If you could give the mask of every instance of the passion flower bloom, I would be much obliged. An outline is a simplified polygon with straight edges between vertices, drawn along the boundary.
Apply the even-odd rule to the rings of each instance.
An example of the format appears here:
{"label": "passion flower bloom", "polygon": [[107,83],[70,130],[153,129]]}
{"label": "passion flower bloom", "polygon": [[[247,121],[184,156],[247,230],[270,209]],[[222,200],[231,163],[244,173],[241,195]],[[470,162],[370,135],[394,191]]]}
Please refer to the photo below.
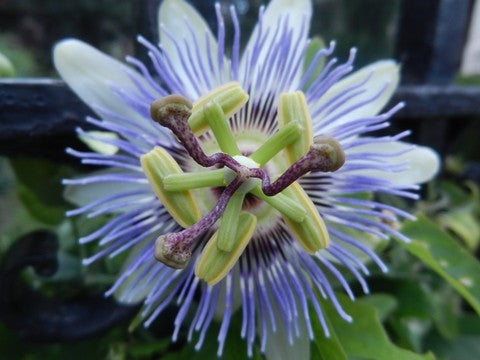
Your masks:
{"label": "passion flower bloom", "polygon": [[63,40],[54,50],[55,67],[70,87],[94,110],[100,119],[87,118],[87,122],[102,131],[77,133],[98,152],[67,151],[86,164],[106,167],[100,171],[78,179],[67,179],[66,197],[81,206],[67,215],[110,216],[102,227],[80,239],[80,243],[97,241],[101,250],[83,262],[87,265],[101,258],[128,253],[122,273],[107,294],[127,303],[143,302],[142,316],[147,327],[172,303],[178,306],[173,340],[184,325],[189,341],[194,338],[199,349],[213,320],[220,322],[218,355],[222,354],[233,313],[241,310],[242,326],[241,335],[246,341],[249,355],[257,338],[262,352],[275,359],[295,349],[295,358],[304,358],[298,349],[308,352],[313,333],[309,310],[310,303],[327,337],[329,333],[318,295],[330,300],[341,318],[352,320],[339,303],[329,279],[334,279],[352,299],[354,295],[344,275],[349,272],[367,294],[368,260],[377,264],[383,272],[388,270],[373,250],[377,242],[390,237],[409,241],[391,225],[399,218],[413,218],[410,214],[376,200],[375,194],[381,193],[416,199],[418,184],[429,180],[437,172],[438,162],[435,152],[400,141],[410,132],[376,138],[373,132],[388,127],[390,118],[403,107],[401,103],[381,113],[398,84],[398,67],[392,60],[380,61],[352,73],[356,50],[352,49],[345,64],[331,57],[336,43],[313,52],[316,42],[307,38],[312,10],[310,0],[274,0],[265,8],[260,8],[259,20],[240,56],[241,31],[234,6],[228,10],[233,24],[233,41],[227,47],[224,19],[220,5],[216,5],[218,32],[216,39],[197,11],[183,0],[164,0],[159,10],[160,43],[156,45],[139,36],[151,60],[149,67],[131,56],[126,59],[131,66],[124,65],[79,40]]}

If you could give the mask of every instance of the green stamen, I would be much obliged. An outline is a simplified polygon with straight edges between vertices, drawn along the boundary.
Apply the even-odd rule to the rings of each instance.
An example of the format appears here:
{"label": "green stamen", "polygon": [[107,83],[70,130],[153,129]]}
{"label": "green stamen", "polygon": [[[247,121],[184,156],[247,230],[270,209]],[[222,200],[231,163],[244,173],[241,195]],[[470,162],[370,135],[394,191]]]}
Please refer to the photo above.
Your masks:
{"label": "green stamen", "polygon": [[267,203],[278,211],[287,218],[291,219],[296,222],[301,223],[304,219],[306,215],[306,210],[297,202],[295,198],[289,196],[282,192],[274,196],[269,196],[265,195],[259,185],[250,191],[250,192],[259,198]]}
{"label": "green stamen", "polygon": [[299,138],[285,149],[289,163],[292,164],[305,155],[310,148],[313,140],[313,134],[312,123],[305,96],[302,91],[297,91],[294,93],[283,93],[280,97],[278,111],[279,123],[284,126],[289,123],[294,122],[298,123],[302,129],[300,138]]}
{"label": "green stamen", "polygon": [[240,109],[247,102],[249,97],[247,93],[243,91],[239,83],[233,82],[214,89],[194,103],[192,109],[192,114],[188,121],[192,132],[196,135],[200,135],[208,129],[208,124],[203,111],[204,106],[212,101],[216,101],[220,106],[227,119]]}
{"label": "green stamen", "polygon": [[204,280],[210,285],[214,285],[223,279],[233,267],[245,249],[254,233],[256,227],[257,219],[254,215],[243,211],[240,215],[239,224],[234,241],[234,246],[230,252],[226,252],[219,249],[217,245],[217,239],[218,233],[214,234],[212,238],[207,243],[203,250],[195,269],[195,275]]}
{"label": "green stamen", "polygon": [[171,174],[166,176],[163,180],[163,186],[166,191],[182,191],[207,187],[217,187],[224,186],[227,184],[225,180],[225,173],[224,169],[217,169],[215,170],[210,170],[199,172],[185,173]]}
{"label": "green stamen", "polygon": [[329,235],[327,229],[323,220],[320,216],[317,209],[308,196],[298,183],[296,181],[283,191],[291,198],[294,198],[297,203],[301,204],[306,211],[306,218],[300,223],[294,221],[290,218],[284,217],[284,221],[288,226],[292,234],[303,248],[308,252],[313,254],[319,250],[328,246],[329,242]]}
{"label": "green stamen", "polygon": [[256,162],[262,167],[279,152],[289,145],[296,141],[300,137],[302,129],[300,125],[296,122],[291,122],[280,128],[275,134],[274,134],[269,138],[253,153],[249,157]]}
{"label": "green stamen", "polygon": [[241,153],[236,143],[235,139],[227,122],[227,119],[221,106],[215,101],[211,101],[204,106],[204,116],[208,123],[215,137],[222,152],[226,153],[232,156],[241,154]]}
{"label": "green stamen", "polygon": [[227,252],[231,252],[235,244],[236,237],[239,220],[239,215],[241,211],[242,205],[246,193],[239,190],[231,197],[229,201],[221,218],[220,226],[218,232],[217,242],[216,242],[218,249]]}

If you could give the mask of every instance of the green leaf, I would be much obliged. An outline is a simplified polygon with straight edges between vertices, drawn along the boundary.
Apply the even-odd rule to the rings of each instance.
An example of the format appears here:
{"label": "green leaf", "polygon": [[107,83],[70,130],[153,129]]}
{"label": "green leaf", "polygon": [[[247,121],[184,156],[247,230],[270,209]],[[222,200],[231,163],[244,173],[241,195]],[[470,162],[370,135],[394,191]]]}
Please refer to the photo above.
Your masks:
{"label": "green leaf", "polygon": [[441,230],[433,223],[423,216],[419,216],[416,222],[409,221],[403,227],[402,232],[412,240],[411,243],[401,243],[401,245],[427,265],[448,282],[474,309],[480,315],[480,263],[448,235]]}
{"label": "green leaf", "polygon": [[[241,312],[237,311],[233,316],[231,322],[227,337],[225,342],[224,351],[221,359],[232,360],[238,360],[249,359],[247,352],[247,344],[245,340],[240,337],[242,320]],[[252,360],[260,360],[264,358],[260,353],[259,347],[254,342],[253,351],[253,356]],[[211,336],[215,337],[215,351],[217,350],[218,344],[217,340],[218,332],[219,328],[215,326],[214,328],[209,330]],[[204,357],[200,359],[207,359],[207,357]],[[216,356],[215,359],[219,359]]]}
{"label": "green leaf", "polygon": [[171,344],[171,340],[168,336],[168,338],[164,338],[153,341],[147,342],[143,341],[141,342],[131,344],[128,348],[127,353],[130,358],[137,359],[144,359],[149,357],[152,358],[166,351]]}
{"label": "green leaf", "polygon": [[28,158],[16,158],[9,161],[19,182],[35,194],[41,202],[48,206],[52,206],[65,205],[66,203],[63,197],[63,186],[60,181],[64,178],[72,177],[72,169],[57,164],[48,160]]}
{"label": "green leaf", "polygon": [[461,336],[450,342],[442,338],[438,337],[435,342],[431,347],[439,357],[443,359],[450,360],[469,360],[476,359],[480,351],[480,336]]}
{"label": "green leaf", "polygon": [[362,302],[370,305],[374,307],[377,311],[378,316],[380,321],[382,322],[398,307],[398,303],[397,299],[393,296],[386,294],[377,293],[366,297],[362,298]]}
{"label": "green leaf", "polygon": [[473,314],[463,315],[458,317],[460,334],[454,338],[450,339],[446,339],[438,334],[434,333],[427,338],[426,345],[428,348],[433,350],[437,355],[443,359],[456,360],[469,360],[477,357],[472,354],[480,354],[480,319],[477,315],[472,313]]}
{"label": "green leaf", "polygon": [[450,230],[462,239],[465,244],[470,250],[474,250],[478,247],[480,240],[480,225],[478,217],[476,215],[476,210],[474,204],[470,204],[453,209],[442,215],[438,218],[439,223],[444,227]]}
{"label": "green leaf", "polygon": [[20,185],[18,191],[18,196],[20,200],[31,215],[38,220],[46,224],[51,225],[58,225],[64,220],[66,208],[58,206],[48,206],[41,202],[37,195],[25,186]]}
{"label": "green leaf", "polygon": [[439,203],[443,204],[444,212],[438,216],[437,220],[442,227],[452,232],[462,240],[469,250],[473,251],[479,246],[480,240],[480,223],[479,219],[480,211],[479,188],[476,184],[467,181],[461,186],[455,183],[445,181],[440,184],[441,199]]}
{"label": "green leaf", "polygon": [[[432,317],[436,315],[435,308],[433,301],[433,292],[418,278],[411,274],[406,279],[402,278],[397,278],[389,279],[389,291],[395,298],[397,302],[397,308],[388,321],[392,334],[394,334],[396,342],[399,346],[415,351],[419,351],[423,348],[422,343],[425,333],[432,327]],[[408,266],[411,267],[412,259],[409,255],[403,248],[398,248],[406,253],[409,259]]]}
{"label": "green leaf", "polygon": [[406,317],[412,317],[416,318],[429,319],[434,309],[434,303],[430,296],[431,295],[428,288],[417,279],[392,279],[391,284],[392,287],[391,292],[395,297],[398,302],[398,307],[395,312],[397,316]]}
{"label": "green leaf", "polygon": [[408,349],[415,352],[420,352],[423,347],[423,341],[425,336],[432,327],[432,322],[427,319],[422,319],[411,317],[394,317],[388,322],[389,326],[398,346]]}
{"label": "green leaf", "polygon": [[370,304],[371,300],[364,301],[360,300],[353,301],[345,296],[340,294],[338,298],[342,306],[347,313],[353,317],[354,321],[350,324],[338,316],[335,309],[329,300],[322,300],[326,314],[331,314],[329,318],[340,343],[347,354],[349,358],[360,358],[364,359],[381,360],[387,359],[392,360],[431,360],[436,358],[430,353],[423,355],[417,354],[405,349],[400,348],[391,342],[379,319],[378,313],[375,307]]}
{"label": "green leaf", "polygon": [[[15,237],[25,233],[30,230],[40,227],[59,225],[65,218],[64,213],[67,209],[67,204],[62,197],[61,178],[67,173],[68,168],[59,166],[48,161],[24,158],[18,158],[9,161],[11,166],[7,166],[6,161],[0,164],[1,175],[0,180],[1,201],[4,207],[0,210],[3,214],[0,224],[5,222],[2,235],[9,234]],[[17,226],[20,231],[16,232],[10,230]],[[23,215],[28,214],[28,219]],[[13,176],[15,173],[16,181]]]}
{"label": "green leaf", "polygon": [[324,331],[312,306],[310,309],[310,316],[312,324],[312,327],[315,337],[311,345],[311,359],[320,360],[347,360],[348,358],[336,333],[331,323],[324,313],[326,323],[330,333],[330,338],[325,337]]}
{"label": "green leaf", "polygon": [[15,75],[15,70],[12,64],[8,58],[2,53],[0,51],[0,78],[5,77],[14,77]]}
{"label": "green leaf", "polygon": [[450,206],[456,206],[463,205],[466,203],[470,202],[472,198],[471,194],[468,193],[455,183],[448,181],[444,181],[440,183],[440,188],[442,196],[446,197]]}
{"label": "green leaf", "polygon": [[32,216],[30,212],[20,202],[18,198],[12,194],[7,194],[9,195],[0,197],[0,254],[6,251],[18,237],[25,233],[46,227],[44,223],[40,222],[39,220]]}
{"label": "green leaf", "polygon": [[470,314],[466,314],[462,315],[457,319],[459,320],[459,324],[460,332],[465,335],[473,335],[480,336],[480,317],[476,316],[476,315],[472,313]]}
{"label": "green leaf", "polygon": [[431,295],[432,300],[434,304],[433,320],[437,331],[446,339],[452,339],[458,336],[460,326],[458,314],[461,307],[461,299],[453,289],[445,282],[442,288]]}

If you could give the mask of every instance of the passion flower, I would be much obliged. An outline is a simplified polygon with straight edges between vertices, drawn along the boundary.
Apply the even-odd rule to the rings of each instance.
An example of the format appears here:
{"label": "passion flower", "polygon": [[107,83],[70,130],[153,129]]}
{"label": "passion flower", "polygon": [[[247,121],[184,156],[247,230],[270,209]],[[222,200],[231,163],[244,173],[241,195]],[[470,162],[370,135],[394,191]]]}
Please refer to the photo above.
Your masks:
{"label": "passion flower", "polygon": [[142,316],[147,327],[172,303],[179,305],[173,337],[175,341],[189,313],[188,340],[198,331],[196,347],[200,349],[211,321],[220,321],[218,355],[222,354],[232,315],[238,309],[242,314],[241,336],[245,338],[250,356],[257,337],[262,351],[273,358],[290,354],[302,359],[309,350],[308,339],[314,338],[307,304],[311,303],[327,337],[328,330],[316,292],[329,299],[342,319],[353,320],[340,306],[329,279],[336,279],[350,297],[355,297],[341,270],[349,271],[360,283],[364,292],[368,293],[366,262],[372,260],[385,272],[387,268],[374,251],[375,244],[390,237],[409,241],[391,225],[398,217],[413,218],[409,213],[377,201],[374,194],[383,193],[417,199],[418,184],[433,178],[439,165],[436,154],[428,148],[416,147],[401,141],[409,132],[375,138],[372,132],[388,127],[390,118],[405,105],[401,103],[381,113],[398,84],[398,67],[392,60],[380,61],[352,73],[356,49],[352,49],[346,62],[338,65],[332,56],[336,43],[317,50],[313,58],[306,56],[307,48],[316,44],[308,38],[311,4],[308,0],[274,0],[260,11],[259,20],[240,56],[241,31],[234,6],[229,9],[234,31],[231,52],[227,54],[225,27],[220,4],[215,6],[218,22],[217,40],[195,9],[182,0],[164,0],[159,11],[160,43],[156,45],[139,36],[150,57],[152,72],[136,58],[127,57],[128,67],[80,41],[68,39],[55,46],[54,62],[62,78],[100,117],[86,120],[106,133],[77,131],[96,152],[67,151],[87,164],[105,167],[102,171],[77,179],[65,180],[67,198],[81,206],[67,215],[87,214],[88,218],[109,214],[111,219],[91,234],[80,239],[80,244],[97,240],[102,250],[83,261],[87,265],[101,258],[129,252],[124,269],[108,293],[127,303],[143,302]]}

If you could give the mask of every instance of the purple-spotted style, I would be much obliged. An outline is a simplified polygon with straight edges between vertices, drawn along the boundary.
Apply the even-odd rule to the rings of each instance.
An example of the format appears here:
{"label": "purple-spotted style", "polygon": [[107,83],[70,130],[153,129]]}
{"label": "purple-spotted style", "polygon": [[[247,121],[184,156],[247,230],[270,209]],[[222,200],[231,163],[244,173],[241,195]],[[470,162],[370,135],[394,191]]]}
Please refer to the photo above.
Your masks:
{"label": "purple-spotted style", "polygon": [[[102,250],[83,261],[87,265],[99,259],[128,253],[124,268],[108,294],[125,303],[143,302],[142,316],[148,328],[170,304],[178,305],[173,341],[184,326],[189,341],[194,339],[199,350],[213,321],[220,323],[218,355],[222,354],[233,313],[241,311],[241,333],[251,356],[255,340],[268,358],[307,358],[313,333],[309,303],[328,337],[329,333],[318,295],[330,300],[339,315],[348,322],[352,320],[339,304],[334,291],[339,285],[351,298],[355,298],[343,271],[349,272],[368,294],[366,279],[370,261],[386,272],[388,268],[375,253],[375,246],[391,237],[409,241],[390,224],[402,218],[413,219],[409,213],[375,200],[376,192],[417,199],[418,184],[432,179],[438,168],[438,158],[432,150],[402,142],[409,132],[375,138],[374,131],[388,127],[391,117],[404,106],[399,104],[381,113],[398,84],[398,65],[386,59],[352,72],[356,49],[352,49],[348,60],[341,65],[332,56],[336,43],[319,50],[308,62],[304,55],[311,43],[308,34],[312,10],[310,0],[274,0],[259,10],[259,21],[240,54],[241,31],[234,6],[228,9],[233,25],[233,43],[227,43],[222,8],[216,4],[218,31],[216,38],[195,9],[182,0],[164,0],[159,10],[160,44],[138,37],[151,58],[152,72],[139,60],[127,56],[128,67],[80,41],[68,39],[55,46],[54,59],[57,70],[70,87],[99,115],[86,120],[101,131],[89,132],[78,129],[78,133],[94,151],[66,150],[86,164],[97,165],[103,169],[82,178],[65,180],[67,198],[80,206],[67,215],[112,216],[102,227],[80,239],[80,243],[97,242]],[[153,103],[174,93],[193,105],[191,118],[211,105],[198,105],[213,92],[218,100],[233,81],[247,94],[244,101],[230,113],[223,107],[227,128],[210,124],[200,133],[190,129],[191,123],[169,124],[151,113]],[[156,260],[181,243],[190,252],[175,269]],[[333,166],[324,150],[327,142],[340,158]],[[244,223],[235,223],[245,234],[220,226],[240,217]],[[220,265],[213,276],[204,264]],[[219,244],[222,234],[229,234],[225,243]],[[246,189],[241,187],[249,181],[258,181]],[[325,236],[321,244],[311,236]],[[299,107],[288,115],[292,104]],[[231,210],[236,198],[239,208]],[[163,171],[157,181],[155,171]],[[151,160],[147,168],[143,159]]]}

